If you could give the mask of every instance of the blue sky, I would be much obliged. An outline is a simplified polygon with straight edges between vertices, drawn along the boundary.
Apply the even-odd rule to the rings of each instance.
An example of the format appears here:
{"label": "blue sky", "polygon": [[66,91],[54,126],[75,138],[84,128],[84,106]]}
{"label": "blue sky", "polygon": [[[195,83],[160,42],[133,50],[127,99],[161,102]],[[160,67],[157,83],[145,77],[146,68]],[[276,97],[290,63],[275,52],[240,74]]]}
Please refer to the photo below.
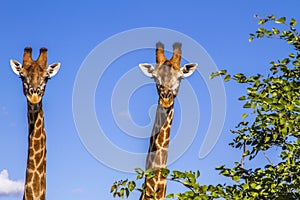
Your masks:
{"label": "blue sky", "polygon": [[[224,1],[141,1],[47,1],[11,1],[1,2],[0,10],[1,26],[0,51],[0,90],[2,94],[0,100],[0,185],[8,173],[9,179],[15,182],[24,180],[27,155],[27,135],[26,100],[22,92],[21,80],[13,73],[9,65],[9,59],[15,59],[21,62],[24,46],[32,46],[34,58],[38,55],[39,48],[45,46],[49,50],[48,63],[61,62],[61,68],[58,74],[49,81],[43,101],[47,136],[47,199],[66,199],[81,200],[112,199],[109,189],[114,180],[134,178],[132,174],[120,171],[117,167],[100,162],[95,155],[80,139],[85,133],[79,133],[76,129],[72,107],[74,86],[83,63],[90,53],[109,38],[125,31],[138,28],[155,27],[177,31],[191,38],[204,49],[219,69],[227,68],[230,73],[242,72],[248,74],[267,71],[269,61],[283,58],[291,49],[279,41],[263,40],[248,42],[249,33],[254,32],[258,25],[253,15],[275,14],[277,16],[293,17],[300,20],[298,9],[300,5],[299,0],[281,1],[277,0],[257,1],[240,1],[236,0]],[[201,183],[213,183],[228,181],[214,172],[214,167],[223,164],[231,166],[233,162],[239,160],[241,152],[233,149],[226,145],[233,139],[230,131],[239,121],[242,114],[241,103],[236,100],[243,93],[243,88],[233,83],[225,83],[227,114],[221,135],[213,149],[206,157],[199,159],[199,152],[211,119],[217,116],[212,116],[209,84],[200,72],[183,81],[191,84],[198,101],[199,111],[190,116],[191,121],[199,115],[199,127],[191,144],[181,157],[170,165],[170,169],[191,170],[201,169]],[[148,148],[148,138],[138,138],[124,133],[114,120],[111,108],[112,96],[116,83],[126,74],[140,63],[146,62],[155,63],[154,49],[146,48],[124,53],[111,62],[99,81],[94,95],[95,113],[106,137],[116,147],[132,153],[145,153]],[[132,93],[129,99],[122,99],[118,101],[128,101],[129,113],[119,113],[120,116],[131,117],[135,125],[139,127],[145,126],[146,134],[151,132],[151,114],[154,115],[157,98],[154,84],[146,84]],[[175,106],[174,124],[171,137],[175,140],[183,112],[177,100]],[[94,142],[101,155],[107,156],[118,163],[122,158]],[[4,189],[0,187],[0,200],[20,199],[21,195],[9,190],[12,195],[4,195]],[[107,48],[107,52],[112,53],[123,48],[121,44]],[[267,161],[261,156],[250,165],[260,164]],[[87,87],[91,78],[87,76],[85,81],[79,82],[80,86]],[[163,37],[155,40],[166,43],[166,48],[171,48],[172,42],[163,41]],[[179,189],[177,185],[171,185],[167,187],[170,192]],[[180,98],[186,101],[190,96],[183,96],[184,92],[180,90]],[[183,42],[183,55],[190,50]],[[146,80],[141,72],[136,79]],[[105,55],[99,55],[99,63],[103,60]],[[80,108],[85,109],[87,103],[83,103]],[[124,160],[124,166],[132,160]],[[183,60],[182,62],[196,62],[192,60]],[[199,67],[205,69],[200,60]],[[136,195],[130,199],[137,199]],[[220,103],[225,101],[221,98]]]}

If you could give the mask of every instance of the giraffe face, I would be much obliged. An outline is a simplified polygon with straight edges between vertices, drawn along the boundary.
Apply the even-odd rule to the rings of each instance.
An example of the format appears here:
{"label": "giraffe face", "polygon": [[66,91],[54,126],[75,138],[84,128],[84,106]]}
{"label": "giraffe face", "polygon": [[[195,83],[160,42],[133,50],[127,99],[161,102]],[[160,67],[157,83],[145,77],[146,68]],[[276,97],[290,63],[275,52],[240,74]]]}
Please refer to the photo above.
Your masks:
{"label": "giraffe face", "polygon": [[[41,101],[45,91],[46,84],[49,78],[50,78],[55,75],[58,71],[60,67],[60,63],[56,63],[52,64],[47,67],[47,65],[46,61],[41,59],[42,51],[39,58],[36,62],[35,60],[30,59],[25,59],[25,52],[24,54],[23,65],[17,61],[16,60],[12,60],[11,59],[10,64],[14,72],[21,78],[23,86],[23,92],[27,99],[30,103],[35,104],[39,103]],[[30,54],[31,53],[31,49],[26,50],[30,50]],[[42,48],[41,51],[43,50]],[[31,54],[30,56],[31,59]]]}
{"label": "giraffe face", "polygon": [[173,55],[171,59],[166,59],[164,52],[164,46],[160,41],[156,45],[156,65],[155,69],[151,64],[140,64],[139,66],[142,71],[145,75],[154,79],[156,84],[157,89],[159,96],[159,103],[162,107],[166,108],[170,108],[174,104],[174,100],[178,93],[179,88],[181,80],[186,77],[190,76],[195,70],[197,68],[197,64],[193,63],[186,64],[182,67],[180,67],[181,53],[182,55],[181,47],[181,43],[173,43]]}
{"label": "giraffe face", "polygon": [[169,108],[170,107],[174,104],[174,100],[178,93],[181,80],[186,77],[190,76],[195,70],[197,66],[197,64],[191,63],[192,64],[187,64],[183,67],[178,70],[173,67],[171,62],[168,59],[167,61],[162,64],[163,65],[158,65],[154,68],[151,64],[140,64],[139,66],[146,76],[153,78],[156,84],[157,90],[159,97],[159,104],[165,108]]}

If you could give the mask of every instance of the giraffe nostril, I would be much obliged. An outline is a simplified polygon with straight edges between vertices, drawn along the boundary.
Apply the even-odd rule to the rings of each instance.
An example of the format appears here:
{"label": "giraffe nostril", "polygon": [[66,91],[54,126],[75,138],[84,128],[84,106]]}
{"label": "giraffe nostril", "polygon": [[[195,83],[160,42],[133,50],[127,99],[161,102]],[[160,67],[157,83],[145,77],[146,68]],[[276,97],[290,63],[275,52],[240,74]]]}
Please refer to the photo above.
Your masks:
{"label": "giraffe nostril", "polygon": [[41,92],[40,88],[38,88],[37,87],[36,92],[39,96],[41,93]]}
{"label": "giraffe nostril", "polygon": [[42,92],[40,88],[35,88],[37,89],[32,88],[29,88],[28,93],[29,95],[38,94],[36,95],[41,95]]}

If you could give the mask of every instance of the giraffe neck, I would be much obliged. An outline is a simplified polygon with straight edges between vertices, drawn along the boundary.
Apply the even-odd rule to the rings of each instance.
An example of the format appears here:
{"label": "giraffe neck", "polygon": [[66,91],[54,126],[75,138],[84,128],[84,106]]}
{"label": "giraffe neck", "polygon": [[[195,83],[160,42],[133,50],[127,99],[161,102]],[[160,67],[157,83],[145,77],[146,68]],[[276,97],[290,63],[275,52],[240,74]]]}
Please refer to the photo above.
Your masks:
{"label": "giraffe neck", "polygon": [[23,200],[45,200],[46,182],[46,136],[44,128],[44,116],[42,108],[42,104],[41,102],[37,104],[32,104],[28,101],[28,128],[29,132],[28,139],[28,153],[27,164],[25,185],[24,192]]}
{"label": "giraffe neck", "polygon": [[[155,121],[152,131],[149,149],[147,157],[146,165],[146,169],[151,169],[155,170],[156,177],[149,179],[145,178],[145,185],[146,189],[145,194],[142,194],[140,200],[149,199],[145,196],[152,196],[155,192],[155,200],[163,200],[165,196],[166,190],[166,180],[161,174],[160,168],[166,168],[170,135],[171,126],[173,118],[174,110],[173,106],[167,109],[158,104]],[[149,198],[152,199],[154,198]]]}

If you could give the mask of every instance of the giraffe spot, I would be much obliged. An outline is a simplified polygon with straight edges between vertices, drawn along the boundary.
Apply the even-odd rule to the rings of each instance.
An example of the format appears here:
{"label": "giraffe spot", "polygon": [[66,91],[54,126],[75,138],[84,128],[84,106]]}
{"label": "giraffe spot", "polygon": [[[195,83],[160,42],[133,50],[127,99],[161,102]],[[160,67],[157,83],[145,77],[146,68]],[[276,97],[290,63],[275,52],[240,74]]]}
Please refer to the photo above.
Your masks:
{"label": "giraffe spot", "polygon": [[167,133],[170,133],[170,128],[169,126],[166,130]]}
{"label": "giraffe spot", "polygon": [[166,181],[165,180],[161,180],[161,182],[157,184],[158,191],[157,192],[157,197],[163,197],[165,193],[166,189]]}
{"label": "giraffe spot", "polygon": [[37,170],[40,174],[44,174],[46,172],[45,165],[46,167],[46,162],[44,158],[40,163],[38,167],[37,166]]}
{"label": "giraffe spot", "polygon": [[37,129],[36,131],[35,129],[35,137],[39,138],[40,137],[42,132],[41,129]]}
{"label": "giraffe spot", "polygon": [[165,122],[163,128],[164,129],[166,129],[168,126],[168,124],[169,123]]}
{"label": "giraffe spot", "polygon": [[32,188],[33,186],[34,197],[37,197],[39,195],[40,187],[41,187],[39,179],[40,179],[39,176],[40,175],[36,172],[34,175],[33,180],[33,184]]}
{"label": "giraffe spot", "polygon": [[41,185],[44,186],[46,185],[46,180],[45,173],[44,173],[41,178]]}
{"label": "giraffe spot", "polygon": [[33,145],[34,149],[35,153],[37,151],[41,148],[41,145],[39,141],[35,140],[34,141],[34,147]]}
{"label": "giraffe spot", "polygon": [[44,190],[41,196],[41,199],[45,199],[45,192]]}
{"label": "giraffe spot", "polygon": [[27,168],[26,178],[26,182],[31,182],[33,177],[33,173],[28,171],[28,170]]}
{"label": "giraffe spot", "polygon": [[36,123],[36,125],[35,123],[36,127],[40,127],[42,123],[40,118],[39,118]]}
{"label": "giraffe spot", "polygon": [[167,146],[168,146],[169,142],[169,140],[170,128],[168,128],[164,131],[165,130],[161,130],[157,138],[156,139],[156,145],[157,149],[163,148]]}
{"label": "giraffe spot", "polygon": [[28,159],[27,163],[27,167],[29,170],[33,170],[35,165],[34,163],[34,159],[32,158],[34,158],[34,154],[32,153],[31,153],[29,158]]}
{"label": "giraffe spot", "polygon": [[25,187],[24,198],[26,196],[27,198],[28,196],[33,197],[33,188],[28,186]]}
{"label": "giraffe spot", "polygon": [[156,184],[155,185],[156,181],[156,177],[154,177],[150,179],[146,179],[146,183],[148,191],[147,195],[148,193],[148,195],[152,194],[154,188]]}
{"label": "giraffe spot", "polygon": [[[35,157],[35,161],[36,165],[40,164],[41,163],[43,158],[42,157],[42,152],[38,152],[40,153],[36,153]],[[38,171],[40,171],[39,169]]]}

